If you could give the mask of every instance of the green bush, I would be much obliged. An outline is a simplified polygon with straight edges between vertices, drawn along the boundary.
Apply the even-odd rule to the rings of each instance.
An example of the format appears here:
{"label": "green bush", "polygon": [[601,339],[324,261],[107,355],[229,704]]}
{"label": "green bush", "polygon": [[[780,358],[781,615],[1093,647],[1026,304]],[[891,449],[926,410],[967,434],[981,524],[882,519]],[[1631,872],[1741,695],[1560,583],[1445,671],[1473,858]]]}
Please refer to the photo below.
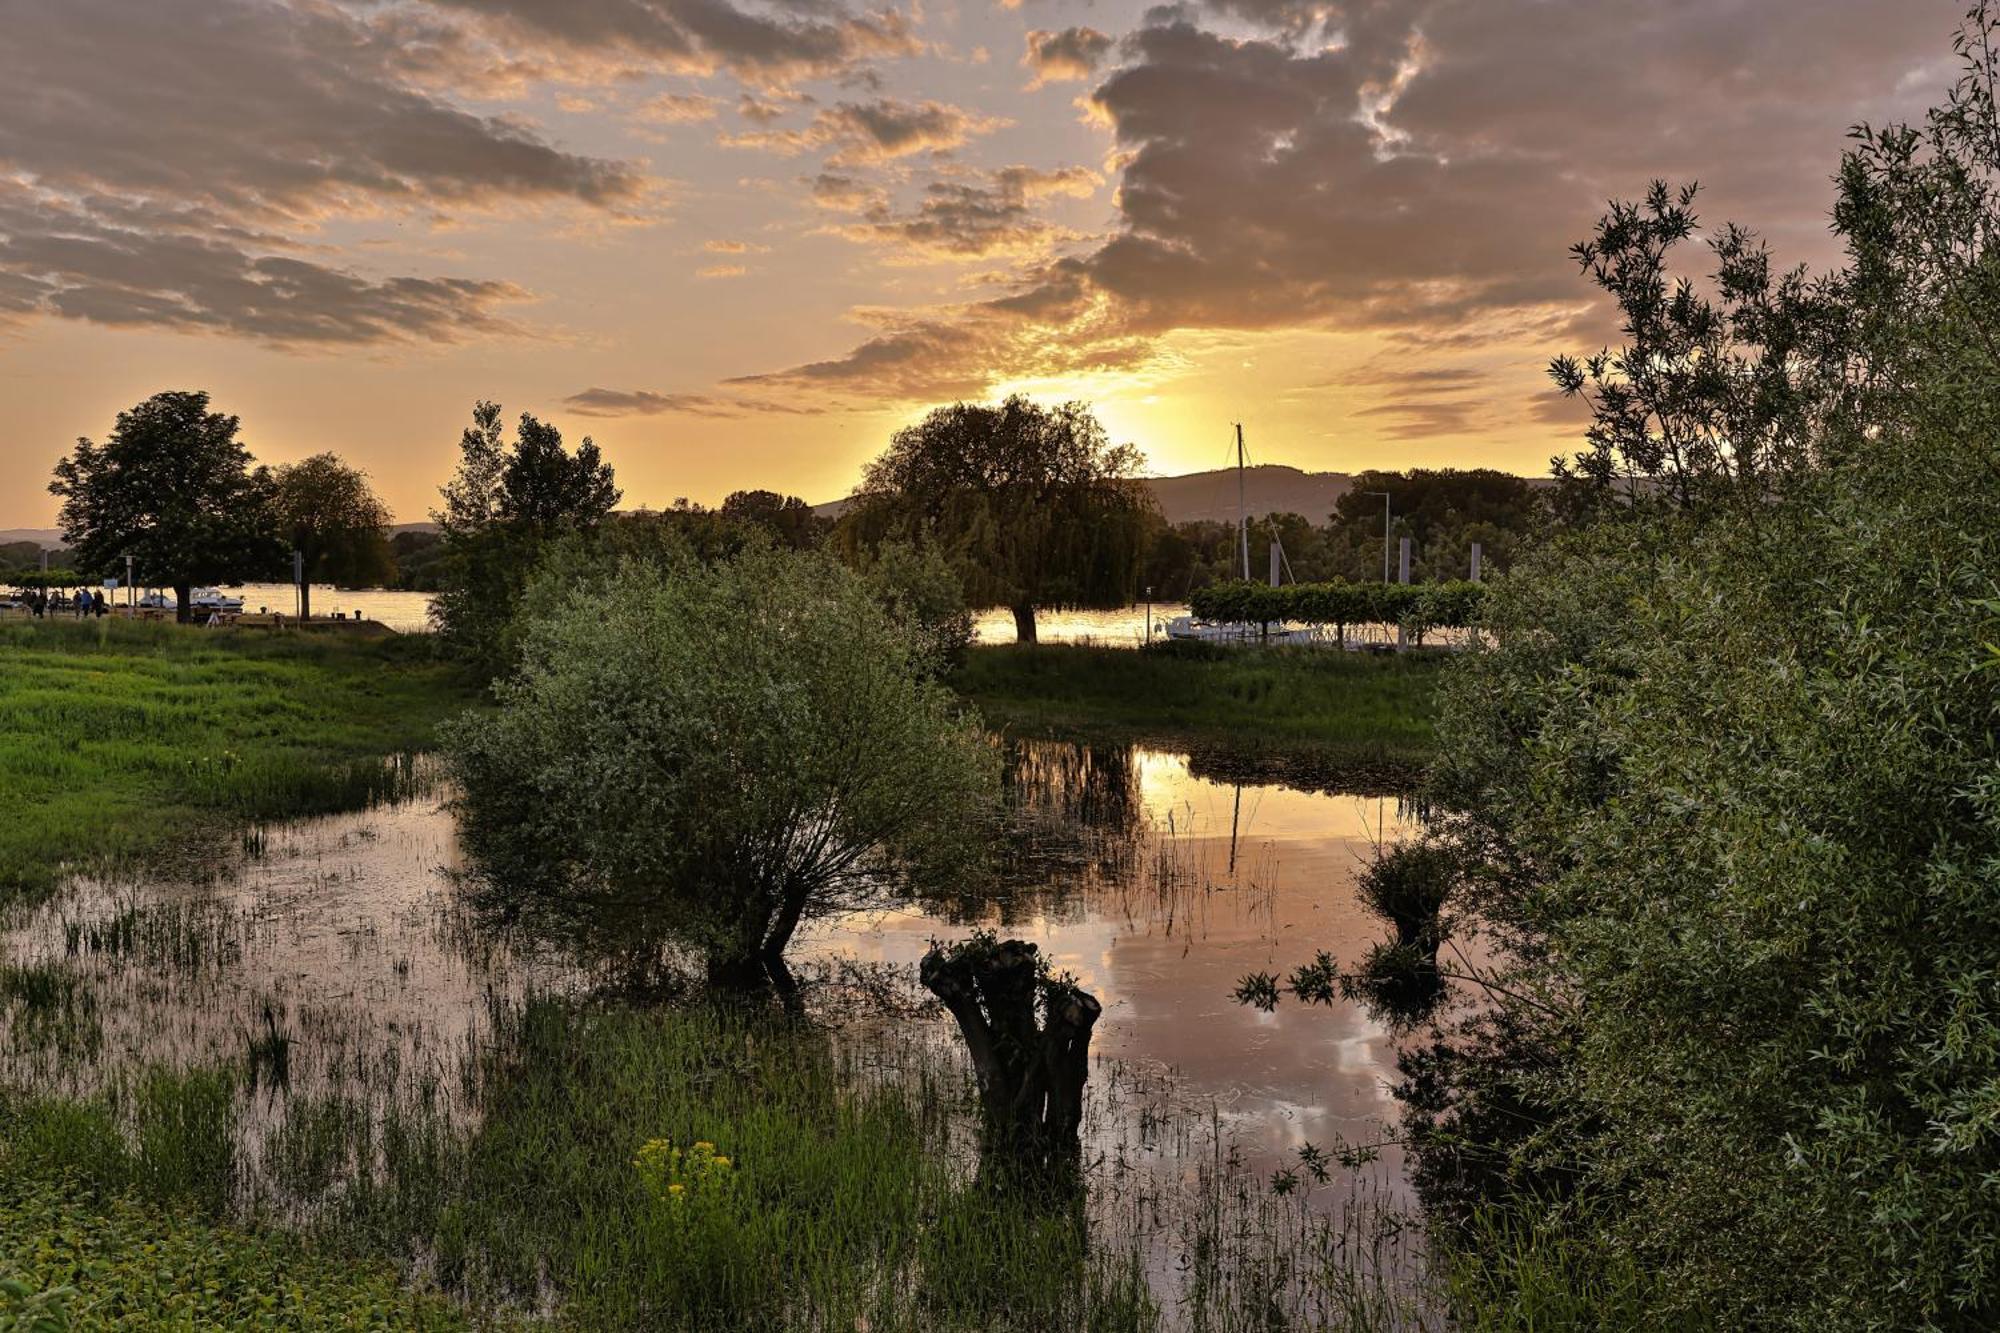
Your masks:
{"label": "green bush", "polygon": [[885,611],[863,579],[823,554],[756,547],[712,565],[680,553],[536,585],[525,600],[520,669],[497,687],[498,709],[466,715],[448,731],[448,753],[465,789],[464,827],[497,898],[559,911],[569,923],[610,923],[612,936],[630,942],[664,934],[701,951],[720,969],[744,973],[776,963],[800,921],[847,904],[874,900],[898,881],[960,867],[976,856],[998,786],[993,751],[931,672],[932,643]]}
{"label": "green bush", "polygon": [[1730,1323],[1812,1327],[1989,1327],[2000,1311],[1990,1274],[1999,1263],[2000,993],[2000,694],[1980,644],[1994,640],[2000,519],[1977,455],[1937,436],[1736,515],[1694,523],[1612,528],[1558,545],[1499,585],[1487,613],[1495,644],[1446,672],[1437,795],[1480,869],[1481,913],[1519,952],[1505,983],[1562,1011],[1530,1024],[1564,1059],[1522,1066],[1513,1087],[1536,1111],[1514,1147],[1519,1171],[1569,1179],[1592,1204],[1596,1244],[1658,1273],[1671,1315],[1712,1306]]}
{"label": "green bush", "polygon": [[1431,628],[1468,628],[1477,624],[1487,585],[1464,581],[1412,584],[1333,582],[1271,586],[1250,581],[1216,583],[1196,590],[1189,599],[1192,613],[1203,620],[1224,623],[1292,623],[1343,627],[1368,624],[1402,625],[1420,635]]}

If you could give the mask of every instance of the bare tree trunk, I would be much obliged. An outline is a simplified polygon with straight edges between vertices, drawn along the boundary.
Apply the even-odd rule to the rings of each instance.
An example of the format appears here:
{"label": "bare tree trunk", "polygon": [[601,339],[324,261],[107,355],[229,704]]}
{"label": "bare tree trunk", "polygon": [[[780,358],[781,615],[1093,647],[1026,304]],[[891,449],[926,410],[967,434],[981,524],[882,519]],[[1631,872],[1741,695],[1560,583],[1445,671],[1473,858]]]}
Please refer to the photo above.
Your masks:
{"label": "bare tree trunk", "polygon": [[1015,622],[1017,639],[1019,643],[1033,644],[1038,642],[1036,616],[1036,608],[1031,604],[1022,604],[1011,607]]}
{"label": "bare tree trunk", "polygon": [[761,946],[763,957],[782,966],[782,956],[799,923],[810,896],[810,890],[806,884],[788,880],[781,893],[778,907],[769,930]]}
{"label": "bare tree trunk", "polygon": [[310,587],[309,574],[301,578],[299,585],[299,596],[300,618],[301,622],[309,622],[311,614],[310,601]]}
{"label": "bare tree trunk", "polygon": [[986,1167],[1037,1182],[1059,1182],[1075,1167],[1080,1151],[1079,1133],[1091,1035],[1102,1008],[1095,998],[1071,984],[1049,978],[1033,944],[1018,940],[995,941],[986,937],[951,946],[935,945],[921,962],[920,978],[955,1018],[974,1063],[985,1121],[984,1160]]}
{"label": "bare tree trunk", "polygon": [[192,622],[191,585],[176,585],[174,589],[176,600],[176,622],[184,625]]}

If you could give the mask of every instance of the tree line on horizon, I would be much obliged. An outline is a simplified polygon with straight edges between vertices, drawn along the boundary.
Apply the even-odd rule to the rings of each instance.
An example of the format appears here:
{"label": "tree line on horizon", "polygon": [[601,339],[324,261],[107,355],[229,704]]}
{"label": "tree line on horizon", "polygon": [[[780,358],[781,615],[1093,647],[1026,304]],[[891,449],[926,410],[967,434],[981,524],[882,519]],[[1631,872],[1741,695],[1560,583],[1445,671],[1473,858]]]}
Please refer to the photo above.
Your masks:
{"label": "tree line on horizon", "polygon": [[[461,443],[460,471],[442,490],[435,531],[389,531],[389,513],[362,473],[329,452],[277,468],[258,465],[238,438],[239,418],[211,410],[204,392],[163,392],[121,413],[102,445],[85,439],[57,466],[51,490],[62,499],[63,572],[85,582],[132,574],[142,586],[173,587],[184,620],[192,587],[264,578],[291,581],[291,552],[298,552],[310,583],[394,587],[437,593],[448,608],[475,596],[509,601],[506,589],[523,575],[502,573],[559,530],[628,526],[670,530],[702,552],[732,552],[753,536],[796,550],[824,547],[858,567],[872,563],[887,543],[935,548],[957,573],[968,605],[1011,609],[1021,641],[1037,639],[1036,611],[1124,606],[1146,597],[1176,601],[1240,575],[1238,524],[1214,521],[1167,522],[1138,477],[1141,456],[1131,445],[1113,445],[1086,404],[1040,405],[1018,396],[996,405],[961,403],[939,408],[895,435],[840,518],[819,515],[801,498],[761,488],[734,492],[715,508],[690,503],[620,512],[612,471],[588,436],[569,452],[557,427],[524,413],[509,443],[496,404],[481,402]],[[1270,544],[1281,547],[1285,576],[1293,582],[1373,582],[1382,570],[1383,518],[1368,492],[1389,490],[1395,498],[1390,538],[1413,538],[1417,582],[1465,577],[1472,543],[1483,545],[1487,569],[1499,571],[1550,522],[1551,508],[1524,479],[1488,470],[1365,471],[1322,521],[1291,512],[1257,515],[1249,523],[1253,573],[1261,575]],[[24,577],[40,563],[39,547],[0,548],[0,576]]]}

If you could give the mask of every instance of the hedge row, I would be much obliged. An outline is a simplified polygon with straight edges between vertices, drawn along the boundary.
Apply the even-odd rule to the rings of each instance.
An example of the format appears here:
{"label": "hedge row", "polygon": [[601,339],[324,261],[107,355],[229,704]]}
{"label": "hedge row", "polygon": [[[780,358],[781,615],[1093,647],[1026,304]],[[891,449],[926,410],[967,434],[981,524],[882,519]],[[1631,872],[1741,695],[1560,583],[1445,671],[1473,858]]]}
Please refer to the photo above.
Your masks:
{"label": "hedge row", "polygon": [[1205,621],[1232,623],[1285,623],[1327,625],[1395,624],[1417,629],[1469,627],[1477,622],[1486,586],[1468,581],[1409,584],[1331,582],[1272,587],[1247,580],[1214,584],[1194,591],[1190,599],[1192,614]]}

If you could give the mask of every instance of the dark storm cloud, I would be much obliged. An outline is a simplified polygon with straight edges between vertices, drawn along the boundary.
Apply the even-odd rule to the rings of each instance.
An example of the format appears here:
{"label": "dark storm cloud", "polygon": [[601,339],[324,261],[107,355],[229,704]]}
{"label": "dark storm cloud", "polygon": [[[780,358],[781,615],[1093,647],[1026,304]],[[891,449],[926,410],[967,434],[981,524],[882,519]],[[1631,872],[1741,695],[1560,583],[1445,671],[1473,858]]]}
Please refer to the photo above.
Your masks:
{"label": "dark storm cloud", "polygon": [[866,59],[912,54],[919,47],[907,20],[894,11],[854,14],[835,4],[779,4],[750,8],[718,0],[427,0],[438,8],[472,15],[495,26],[508,40],[553,43],[574,52],[598,54],[659,68],[698,73],[722,68],[751,81],[773,83],[804,77],[840,75]]}
{"label": "dark storm cloud", "polygon": [[[1704,214],[1741,219],[1780,240],[1783,260],[1826,258],[1827,187],[1850,123],[1916,114],[1948,79],[1954,8],[1852,0],[1688,0],[1668,6],[1581,0],[1357,0],[1303,5],[1286,0],[1208,0],[1158,9],[1121,47],[1122,63],[1094,91],[1090,108],[1116,139],[1119,217],[1112,237],[1065,269],[1027,272],[1013,302],[1043,309],[1041,339],[953,338],[948,331],[990,313],[911,314],[908,332],[798,376],[808,383],[836,364],[849,384],[879,364],[888,393],[924,379],[911,366],[930,356],[934,381],[993,383],[1021,372],[1015,363],[945,364],[951,357],[1018,354],[1032,364],[1042,342],[1098,339],[1117,347],[1176,329],[1364,329],[1435,347],[1490,348],[1517,339],[1596,335],[1604,325],[1566,252],[1612,198],[1636,195],[1654,175],[1704,180]],[[1444,428],[1451,414],[1428,407],[1428,422]],[[1225,19],[1238,36],[1211,30],[1211,20]]]}
{"label": "dark storm cloud", "polygon": [[1087,27],[1071,27],[1060,31],[1032,30],[1026,34],[1022,64],[1034,73],[1029,88],[1038,88],[1052,82],[1084,80],[1095,73],[1114,44],[1111,36]]}
{"label": "dark storm cloud", "polygon": [[0,274],[0,305],[17,316],[44,313],[113,325],[152,325],[223,332],[290,347],[422,339],[448,341],[512,329],[496,308],[527,295],[506,280],[370,276],[312,249],[313,231],[329,219],[415,209],[434,216],[463,207],[565,201],[598,208],[627,208],[640,198],[645,182],[624,164],[563,151],[517,123],[472,114],[412,83],[377,30],[329,3],[266,0],[0,0]]}

